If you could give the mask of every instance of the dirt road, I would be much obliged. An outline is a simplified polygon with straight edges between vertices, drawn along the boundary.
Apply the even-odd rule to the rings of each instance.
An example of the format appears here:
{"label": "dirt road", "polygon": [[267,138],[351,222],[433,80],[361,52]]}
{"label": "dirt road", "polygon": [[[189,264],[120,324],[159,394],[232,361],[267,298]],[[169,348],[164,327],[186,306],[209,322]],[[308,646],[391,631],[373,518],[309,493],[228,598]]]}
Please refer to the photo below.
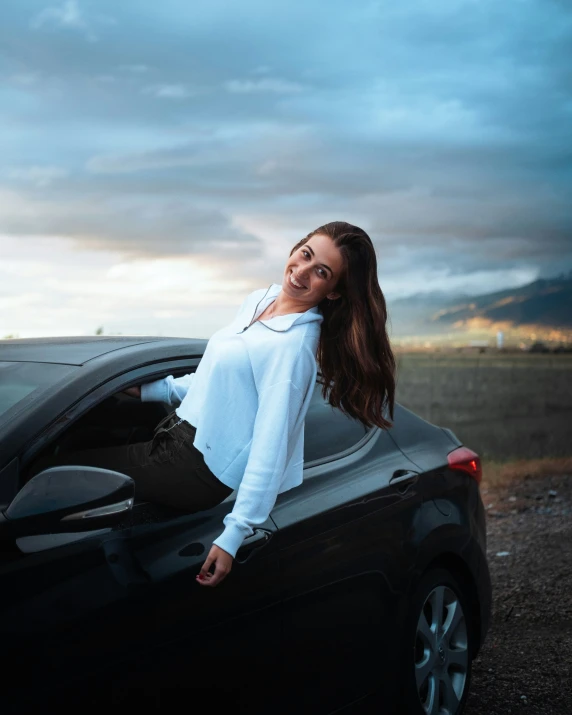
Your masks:
{"label": "dirt road", "polygon": [[509,713],[526,713],[530,715],[572,715],[572,475],[527,478],[506,488],[482,487],[483,502],[487,508],[488,556],[493,586],[493,617],[491,627],[480,654],[473,664],[473,677],[465,715],[505,715]]}

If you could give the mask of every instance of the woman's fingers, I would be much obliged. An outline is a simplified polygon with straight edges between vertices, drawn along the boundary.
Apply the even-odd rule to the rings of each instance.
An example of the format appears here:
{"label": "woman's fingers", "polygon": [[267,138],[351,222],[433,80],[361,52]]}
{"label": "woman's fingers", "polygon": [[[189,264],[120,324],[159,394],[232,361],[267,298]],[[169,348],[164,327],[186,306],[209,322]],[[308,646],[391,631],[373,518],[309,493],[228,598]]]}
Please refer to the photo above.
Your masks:
{"label": "woman's fingers", "polygon": [[131,386],[122,391],[128,395],[136,398],[140,398],[141,396],[141,387],[139,386]]}
{"label": "woman's fingers", "polygon": [[[233,560],[232,556],[215,545],[213,545],[199,573],[196,578],[197,582],[202,585],[215,586],[219,584],[227,575],[231,569]],[[214,573],[210,573],[209,569],[214,562],[215,568]]]}
{"label": "woman's fingers", "polygon": [[200,571],[199,576],[198,574],[199,579],[206,579],[211,577],[209,570],[211,565],[215,560],[215,556],[212,549],[211,549]]}

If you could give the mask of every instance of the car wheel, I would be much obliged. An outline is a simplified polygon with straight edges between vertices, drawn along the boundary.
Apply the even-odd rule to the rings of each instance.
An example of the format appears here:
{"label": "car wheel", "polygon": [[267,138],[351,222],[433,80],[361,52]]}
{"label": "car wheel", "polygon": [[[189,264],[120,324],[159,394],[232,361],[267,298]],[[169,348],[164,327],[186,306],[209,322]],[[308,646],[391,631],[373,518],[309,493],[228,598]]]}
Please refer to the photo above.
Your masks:
{"label": "car wheel", "polygon": [[421,578],[411,598],[407,616],[405,632],[407,640],[405,645],[403,668],[404,676],[401,695],[402,713],[409,715],[461,715],[468,697],[472,667],[472,641],[470,605],[459,582],[451,572],[440,567],[428,570]]}

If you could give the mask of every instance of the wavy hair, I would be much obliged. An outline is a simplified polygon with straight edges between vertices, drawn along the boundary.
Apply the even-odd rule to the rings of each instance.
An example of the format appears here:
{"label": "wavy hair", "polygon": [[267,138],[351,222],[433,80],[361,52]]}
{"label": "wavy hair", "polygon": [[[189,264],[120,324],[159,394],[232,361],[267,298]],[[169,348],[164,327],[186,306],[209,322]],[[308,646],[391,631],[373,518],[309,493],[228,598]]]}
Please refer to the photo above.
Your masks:
{"label": "wavy hair", "polygon": [[331,238],[341,254],[344,268],[334,290],[342,294],[338,299],[332,300],[325,298],[319,304],[323,319],[317,353],[318,368],[321,373],[322,396],[331,406],[339,409],[348,416],[358,420],[368,429],[374,425],[386,430],[394,425],[382,415],[386,407],[393,421],[396,364],[386,329],[387,315],[386,302],[378,281],[376,253],[370,237],[361,228],[342,221],[334,221],[315,229],[293,247],[290,256],[317,233]]}

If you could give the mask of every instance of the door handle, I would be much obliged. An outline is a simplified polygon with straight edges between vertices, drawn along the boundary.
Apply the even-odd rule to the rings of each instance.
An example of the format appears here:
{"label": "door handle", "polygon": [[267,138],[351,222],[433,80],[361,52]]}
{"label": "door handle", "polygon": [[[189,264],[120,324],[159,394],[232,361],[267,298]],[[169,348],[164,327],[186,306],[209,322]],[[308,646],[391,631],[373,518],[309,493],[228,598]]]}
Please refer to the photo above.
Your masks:
{"label": "door handle", "polygon": [[254,552],[268,543],[272,535],[271,532],[260,529],[255,529],[253,534],[244,540],[235,557],[235,560],[240,563],[246,562]]}
{"label": "door handle", "polygon": [[398,469],[393,474],[389,482],[390,486],[397,486],[398,491],[403,492],[418,479],[419,473],[410,470]]}

